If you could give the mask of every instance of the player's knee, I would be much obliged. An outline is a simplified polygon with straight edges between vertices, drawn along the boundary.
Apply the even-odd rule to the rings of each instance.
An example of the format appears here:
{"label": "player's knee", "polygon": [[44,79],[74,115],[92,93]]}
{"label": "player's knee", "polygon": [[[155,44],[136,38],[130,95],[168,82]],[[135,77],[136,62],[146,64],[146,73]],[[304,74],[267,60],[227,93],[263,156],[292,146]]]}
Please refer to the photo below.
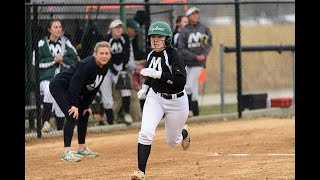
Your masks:
{"label": "player's knee", "polygon": [[105,102],[107,103],[103,103],[104,110],[105,109],[112,109],[114,102]]}
{"label": "player's knee", "polygon": [[178,144],[176,141],[172,140],[167,140],[167,144],[172,148],[175,148]]}
{"label": "player's knee", "polygon": [[151,145],[154,137],[155,135],[155,133],[150,131],[140,131],[139,134],[138,138],[138,142],[141,144],[147,145]]}

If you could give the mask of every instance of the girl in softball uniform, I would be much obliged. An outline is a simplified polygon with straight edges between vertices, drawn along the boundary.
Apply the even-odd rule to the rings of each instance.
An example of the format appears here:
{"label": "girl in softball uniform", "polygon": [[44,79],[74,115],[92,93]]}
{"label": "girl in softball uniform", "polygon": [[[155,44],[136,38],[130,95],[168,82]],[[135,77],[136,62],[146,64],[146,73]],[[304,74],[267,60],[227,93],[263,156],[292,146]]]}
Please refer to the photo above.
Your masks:
{"label": "girl in softball uniform", "polygon": [[188,103],[188,99],[184,87],[186,83],[186,76],[185,63],[181,55],[177,49],[173,48],[171,44],[172,34],[171,28],[166,22],[158,21],[150,26],[148,32],[148,40],[153,50],[147,55],[147,68],[142,69],[140,73],[147,78],[141,89],[137,93],[139,98],[147,93],[147,97],[143,109],[142,122],[141,129],[138,136],[138,170],[133,173],[131,177],[132,180],[141,179],[145,179],[145,171],[148,159],[151,149],[151,145],[154,138],[156,129],[161,119],[163,119],[165,123],[166,141],[173,148],[180,144],[182,145],[183,150],[187,150],[190,145],[190,136],[188,133],[188,127],[185,123],[188,117],[189,108]]}
{"label": "girl in softball uniform", "polygon": [[[112,86],[117,83],[120,74],[124,73],[125,75],[130,54],[130,45],[129,39],[127,35],[123,33],[123,26],[124,26],[122,21],[117,19],[117,20],[112,21],[109,27],[109,31],[110,31],[107,35],[105,39],[110,44],[112,57],[110,61],[110,67],[107,74],[102,83],[101,88],[101,92],[103,105],[106,113],[108,124],[110,125],[114,124],[114,118],[113,109],[114,101],[112,93],[113,89]],[[122,99],[122,106],[125,112],[124,121],[129,124],[133,122],[132,118],[130,114],[130,99],[131,93],[130,89],[122,89],[120,91]]]}
{"label": "girl in softball uniform", "polygon": [[[49,91],[49,86],[50,80],[54,78],[55,75],[67,69],[72,64],[77,62],[77,52],[76,50],[67,37],[63,36],[63,29],[61,21],[59,19],[55,19],[50,21],[48,28],[49,35],[45,37],[38,42],[39,60],[40,87],[40,92],[44,95],[43,100],[42,124],[43,126],[42,131],[47,132],[51,130],[51,125],[49,122],[51,116],[51,112],[54,111],[57,130],[62,130],[64,125],[65,117],[61,110],[57,105]],[[35,57],[33,63],[35,66]]]}

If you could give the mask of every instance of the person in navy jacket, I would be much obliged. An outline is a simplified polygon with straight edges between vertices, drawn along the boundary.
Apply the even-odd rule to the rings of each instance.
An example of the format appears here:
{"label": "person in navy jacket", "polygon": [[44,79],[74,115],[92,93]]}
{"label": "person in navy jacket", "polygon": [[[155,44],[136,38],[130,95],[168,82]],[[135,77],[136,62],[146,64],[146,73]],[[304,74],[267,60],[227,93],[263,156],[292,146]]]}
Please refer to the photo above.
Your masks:
{"label": "person in navy jacket", "polygon": [[[89,107],[98,91],[103,80],[109,68],[109,61],[111,57],[110,45],[107,41],[102,41],[95,44],[93,55],[81,60],[76,63],[71,65],[69,69],[58,74],[51,80],[49,88],[52,95],[60,108],[66,116],[66,122],[63,130],[64,132],[64,152],[61,157],[61,160],[71,162],[76,162],[81,160],[81,157],[88,156],[93,157],[97,157],[99,154],[90,150],[89,148],[85,146],[85,141],[88,123],[88,119],[92,111]],[[71,143],[75,125],[77,125],[78,135],[78,142],[79,146],[76,152],[71,152]]]}

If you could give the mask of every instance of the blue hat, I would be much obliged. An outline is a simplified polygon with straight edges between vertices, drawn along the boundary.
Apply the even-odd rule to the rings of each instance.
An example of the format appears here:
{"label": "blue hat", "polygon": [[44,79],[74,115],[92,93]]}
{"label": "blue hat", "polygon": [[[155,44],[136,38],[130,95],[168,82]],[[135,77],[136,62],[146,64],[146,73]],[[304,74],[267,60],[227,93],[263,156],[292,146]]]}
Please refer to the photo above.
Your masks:
{"label": "blue hat", "polygon": [[128,19],[127,22],[127,29],[128,27],[132,28],[137,32],[141,32],[141,27],[138,22],[132,19]]}

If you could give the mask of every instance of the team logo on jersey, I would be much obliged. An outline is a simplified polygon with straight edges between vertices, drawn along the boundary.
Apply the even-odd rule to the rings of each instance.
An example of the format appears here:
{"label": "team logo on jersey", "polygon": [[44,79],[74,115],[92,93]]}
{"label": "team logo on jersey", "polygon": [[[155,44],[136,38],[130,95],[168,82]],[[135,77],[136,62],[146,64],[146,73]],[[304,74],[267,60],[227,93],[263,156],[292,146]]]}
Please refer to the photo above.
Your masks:
{"label": "team logo on jersey", "polygon": [[169,80],[167,80],[168,85],[169,84],[173,84],[173,81]]}
{"label": "team logo on jersey", "polygon": [[199,32],[195,33],[190,33],[188,39],[188,48],[200,47],[200,41],[202,34]]}
{"label": "team logo on jersey", "polygon": [[156,69],[154,70],[162,71],[161,62],[162,58],[160,57],[152,57],[151,61],[148,67],[151,68]]}
{"label": "team logo on jersey", "polygon": [[62,50],[61,45],[59,44],[53,45],[55,44],[49,44],[49,48],[53,56],[56,56],[57,54],[61,54]]}
{"label": "team logo on jersey", "polygon": [[111,46],[111,53],[114,54],[122,53],[123,52],[123,48],[121,43],[119,42],[114,42]]}
{"label": "team logo on jersey", "polygon": [[94,83],[87,85],[86,86],[89,91],[91,91],[95,89],[97,87],[98,87],[101,82],[103,78],[103,75],[97,75],[95,80]]}

